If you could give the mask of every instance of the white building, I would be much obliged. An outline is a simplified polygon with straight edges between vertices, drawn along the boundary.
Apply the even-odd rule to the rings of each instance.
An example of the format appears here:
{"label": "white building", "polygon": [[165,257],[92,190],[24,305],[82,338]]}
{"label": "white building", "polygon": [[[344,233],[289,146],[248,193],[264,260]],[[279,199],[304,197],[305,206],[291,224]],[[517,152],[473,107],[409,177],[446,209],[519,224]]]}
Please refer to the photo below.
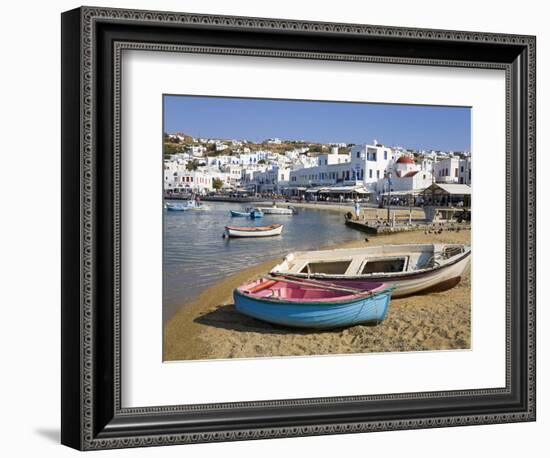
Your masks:
{"label": "white building", "polygon": [[423,156],[419,159],[418,163],[420,167],[421,170],[428,171],[432,173],[434,169],[435,159],[434,159],[430,157]]}
{"label": "white building", "polygon": [[232,160],[232,156],[224,155],[221,155],[217,156],[208,156],[204,159],[206,159],[206,163],[209,167],[213,167],[214,166],[220,168],[229,164],[230,164]]}
{"label": "white building", "polygon": [[190,192],[204,194],[213,190],[212,183],[213,177],[207,172],[197,170],[193,171],[185,170],[180,170],[174,171],[165,169],[164,174],[164,190],[170,192]]}
{"label": "white building", "polygon": [[242,166],[233,164],[228,164],[222,168],[222,171],[229,176],[229,183],[231,187],[235,188],[239,187],[241,183],[242,173]]}
{"label": "white building", "polygon": [[372,189],[376,187],[376,183],[382,178],[384,178],[385,174],[392,171],[392,166],[397,158],[397,153],[390,148],[379,144],[375,141],[373,145],[357,145],[351,148],[351,170],[352,178],[363,182],[367,189]]}
{"label": "white building", "polygon": [[[332,185],[339,183],[349,182],[352,178],[352,173],[350,169],[350,154],[338,154],[338,148],[333,148],[330,153],[323,153],[318,155],[314,158],[307,158],[307,156],[300,156],[303,167],[295,168],[290,173],[289,179],[290,181],[289,185],[294,187],[301,186],[309,186]],[[357,181],[353,178],[353,185]]]}
{"label": "white building", "polygon": [[291,172],[289,168],[282,168],[277,165],[273,165],[262,171],[257,171],[253,173],[253,179],[247,187],[254,187],[254,191],[258,193],[264,193],[268,192],[281,193],[284,188],[288,187]]}
{"label": "white building", "polygon": [[202,157],[204,153],[205,153],[207,149],[202,145],[192,145],[187,147],[187,152],[192,155],[198,157]]}
{"label": "white building", "polygon": [[433,181],[433,174],[428,170],[423,169],[422,164],[418,164],[408,155],[401,155],[395,162],[388,172],[392,175],[387,175],[378,181],[376,186],[376,190],[379,194],[388,192],[391,188],[391,192],[401,192],[405,193],[409,192],[420,191],[431,185]]}
{"label": "white building", "polygon": [[471,158],[468,156],[459,160],[459,179],[458,184],[464,184],[471,185]]}
{"label": "white building", "polygon": [[459,178],[460,158],[451,156],[438,160],[434,165],[434,171],[435,179],[437,183],[459,183]]}
{"label": "white building", "polygon": [[222,151],[228,148],[228,145],[225,144],[221,142],[216,142],[215,145],[215,149],[217,152]]}

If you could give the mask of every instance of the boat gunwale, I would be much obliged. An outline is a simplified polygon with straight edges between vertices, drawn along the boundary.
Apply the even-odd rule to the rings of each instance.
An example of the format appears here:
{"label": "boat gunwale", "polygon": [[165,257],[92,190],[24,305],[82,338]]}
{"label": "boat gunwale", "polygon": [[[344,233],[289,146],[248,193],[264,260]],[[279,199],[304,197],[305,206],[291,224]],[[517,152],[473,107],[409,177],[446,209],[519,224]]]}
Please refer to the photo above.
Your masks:
{"label": "boat gunwale", "polygon": [[412,272],[411,271],[399,272],[367,274],[346,275],[344,274],[334,274],[316,273],[312,274],[297,272],[298,273],[291,272],[275,271],[274,269],[283,263],[281,263],[273,267],[269,274],[276,276],[290,275],[302,278],[350,280],[367,280],[375,282],[378,279],[383,282],[393,278],[406,279],[419,277],[433,273],[454,265],[471,255],[471,249],[469,249],[460,254],[455,256],[453,260],[443,265],[422,269]]}
{"label": "boat gunwale", "polygon": [[297,305],[306,306],[316,306],[339,305],[346,304],[351,305],[364,300],[375,298],[379,296],[389,294],[391,299],[391,294],[395,287],[395,286],[386,284],[381,290],[375,292],[365,291],[365,293],[353,294],[341,297],[342,298],[326,301],[321,301],[299,302],[299,300],[295,300],[283,298],[263,297],[262,298],[243,292],[240,287],[234,289],[234,294],[260,302],[269,302],[275,304],[282,305],[287,304],[295,306]]}

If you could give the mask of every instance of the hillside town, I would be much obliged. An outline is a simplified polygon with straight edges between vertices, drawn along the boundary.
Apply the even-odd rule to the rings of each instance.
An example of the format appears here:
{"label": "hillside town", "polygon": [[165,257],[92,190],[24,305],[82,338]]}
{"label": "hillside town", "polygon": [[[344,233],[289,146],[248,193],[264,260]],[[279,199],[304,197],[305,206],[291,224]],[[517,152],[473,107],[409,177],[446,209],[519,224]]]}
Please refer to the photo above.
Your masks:
{"label": "hillside town", "polygon": [[254,195],[291,197],[305,200],[357,198],[376,202],[389,193],[395,198],[401,195],[418,196],[434,183],[446,185],[451,184],[471,185],[471,156],[469,151],[453,151],[417,150],[399,146],[387,146],[374,139],[371,144],[319,143],[272,138],[259,142],[230,139],[196,138],[183,133],[165,133],[163,138],[164,168],[164,188],[166,196],[191,193],[201,195],[216,193],[236,193]]}

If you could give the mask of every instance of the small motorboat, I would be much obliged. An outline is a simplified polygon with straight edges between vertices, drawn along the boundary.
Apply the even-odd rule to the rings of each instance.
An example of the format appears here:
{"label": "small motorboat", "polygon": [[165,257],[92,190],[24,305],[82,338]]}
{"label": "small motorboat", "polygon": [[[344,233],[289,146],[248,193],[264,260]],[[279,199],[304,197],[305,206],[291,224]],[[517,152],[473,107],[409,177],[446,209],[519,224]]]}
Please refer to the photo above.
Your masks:
{"label": "small motorboat", "polygon": [[187,211],[192,209],[192,207],[182,203],[167,203],[166,202],[165,207],[168,211]]}
{"label": "small motorboat", "polygon": [[448,290],[458,284],[470,261],[471,250],[469,246],[460,244],[405,244],[401,245],[385,245],[363,248],[339,249],[289,253],[282,262],[276,266],[269,272],[273,275],[291,275],[296,277],[327,281],[337,284],[360,288],[362,282],[383,282],[395,286],[393,297],[401,297],[415,294]]}
{"label": "small motorboat", "polygon": [[240,211],[230,210],[230,215],[233,217],[248,217],[250,216],[250,212],[248,211]]}
{"label": "small motorboat", "polygon": [[188,200],[180,203],[167,202],[165,205],[165,208],[170,211],[178,211],[199,210],[203,210],[207,208],[199,202],[195,200]]}
{"label": "small motorboat", "polygon": [[275,215],[292,215],[294,214],[294,210],[290,208],[285,208],[274,206],[270,207],[258,207],[258,210],[262,211],[264,214]]}
{"label": "small motorboat", "polygon": [[262,278],[251,283],[243,285],[234,290],[234,302],[236,310],[246,315],[270,323],[292,327],[322,329],[350,326],[368,322],[378,323],[384,320],[388,312],[391,296],[392,288],[383,283],[364,284],[365,289],[357,289],[339,286],[330,283],[285,277],[269,278]]}
{"label": "small motorboat", "polygon": [[229,237],[264,237],[280,235],[284,226],[280,224],[274,224],[269,226],[246,227],[226,226],[225,229],[225,234]]}
{"label": "small motorboat", "polygon": [[230,215],[233,217],[241,217],[260,218],[264,216],[264,214],[259,209],[255,208],[248,208],[244,211],[240,211],[230,210]]}
{"label": "small motorboat", "polygon": [[253,208],[250,213],[250,217],[254,219],[257,218],[262,218],[264,215],[264,213],[260,210],[256,208]]}

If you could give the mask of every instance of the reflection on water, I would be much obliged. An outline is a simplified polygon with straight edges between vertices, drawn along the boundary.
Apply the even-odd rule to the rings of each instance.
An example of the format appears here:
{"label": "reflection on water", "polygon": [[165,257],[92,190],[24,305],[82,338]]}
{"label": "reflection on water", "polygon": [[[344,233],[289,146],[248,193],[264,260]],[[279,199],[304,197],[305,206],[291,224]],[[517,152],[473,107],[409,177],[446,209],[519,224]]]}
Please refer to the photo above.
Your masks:
{"label": "reflection on water", "polygon": [[[313,249],[324,247],[344,241],[362,239],[361,233],[345,226],[341,214],[324,210],[299,209],[298,214],[293,216],[269,215],[256,219],[233,217],[229,215],[230,210],[243,210],[245,205],[216,202],[204,202],[209,210],[203,210],[181,212],[164,210],[163,296],[166,319],[173,315],[179,306],[196,296],[205,288],[240,270],[272,258],[282,257],[291,251]],[[276,223],[284,224],[282,236],[262,238],[236,239],[222,238],[225,225],[246,226],[261,226]]]}

